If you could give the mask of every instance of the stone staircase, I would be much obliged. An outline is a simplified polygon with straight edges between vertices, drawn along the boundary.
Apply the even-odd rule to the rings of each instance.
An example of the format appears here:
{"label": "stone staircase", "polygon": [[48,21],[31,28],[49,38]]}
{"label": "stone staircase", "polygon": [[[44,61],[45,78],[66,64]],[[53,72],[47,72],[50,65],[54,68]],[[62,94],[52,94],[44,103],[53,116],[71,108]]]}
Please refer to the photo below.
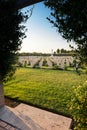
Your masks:
{"label": "stone staircase", "polygon": [[69,118],[56,114],[40,109],[24,104],[19,104],[21,105],[16,106],[18,107],[12,108],[5,106],[1,108],[0,109],[0,119],[14,126],[20,130],[69,130],[71,126],[72,120],[73,119]]}

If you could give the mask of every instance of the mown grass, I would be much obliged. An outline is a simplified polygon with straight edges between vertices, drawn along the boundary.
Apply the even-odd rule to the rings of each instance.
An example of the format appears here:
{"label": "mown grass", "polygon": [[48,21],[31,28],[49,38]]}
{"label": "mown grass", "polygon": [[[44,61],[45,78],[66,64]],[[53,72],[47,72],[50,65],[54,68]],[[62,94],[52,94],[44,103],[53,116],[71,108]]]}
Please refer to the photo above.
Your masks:
{"label": "mown grass", "polygon": [[5,96],[22,101],[26,103],[30,104],[43,108],[50,110],[51,110],[58,113],[70,115],[72,114],[69,109],[70,106],[69,105],[71,99],[73,95],[73,86],[78,86],[79,84],[83,84],[87,79],[87,75],[85,74],[78,75],[76,72],[72,71],[51,70],[47,69],[38,69],[22,68],[18,68],[14,76],[15,78],[9,81],[5,84],[4,85]]}

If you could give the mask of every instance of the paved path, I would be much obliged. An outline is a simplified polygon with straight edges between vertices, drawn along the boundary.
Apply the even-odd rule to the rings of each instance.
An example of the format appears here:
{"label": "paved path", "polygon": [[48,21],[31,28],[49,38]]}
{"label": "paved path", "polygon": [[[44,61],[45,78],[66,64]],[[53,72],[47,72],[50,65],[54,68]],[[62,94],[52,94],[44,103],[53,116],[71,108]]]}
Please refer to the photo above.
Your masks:
{"label": "paved path", "polygon": [[[1,108],[0,109],[0,119],[6,122],[10,125],[15,127],[19,129],[17,130],[70,130],[70,128],[72,120],[73,119],[69,118],[50,112],[40,109],[24,104],[19,104],[21,105],[16,106],[18,107],[12,108],[5,106]],[[6,130],[11,130],[9,129],[3,129]],[[0,130],[4,130],[2,129],[0,129]],[[17,129],[12,129],[15,130]]]}

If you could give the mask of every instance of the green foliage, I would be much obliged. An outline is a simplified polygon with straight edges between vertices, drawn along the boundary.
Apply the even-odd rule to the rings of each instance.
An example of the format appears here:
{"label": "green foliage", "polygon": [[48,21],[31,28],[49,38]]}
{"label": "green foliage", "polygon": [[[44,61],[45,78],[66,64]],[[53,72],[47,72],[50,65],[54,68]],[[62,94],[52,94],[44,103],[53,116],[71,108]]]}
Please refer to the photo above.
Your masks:
{"label": "green foliage", "polygon": [[27,67],[27,61],[24,62],[24,67]]}
{"label": "green foliage", "polygon": [[73,110],[74,110],[73,115],[75,123],[75,128],[73,129],[78,130],[86,130],[87,128],[87,81],[82,85],[81,85],[74,87],[74,96],[73,96],[71,101],[71,105],[70,109]]}
{"label": "green foliage", "polygon": [[66,114],[70,114],[71,116],[72,112],[69,109],[70,105],[69,105],[71,101],[71,97],[74,96],[73,93],[73,85],[75,86],[80,84],[82,85],[87,78],[87,75],[85,74],[78,75],[74,72],[70,71],[52,70],[46,69],[40,69],[22,68],[18,68],[14,76],[16,78],[9,81],[5,84],[4,85],[5,96],[11,97],[11,98],[23,101],[23,102],[41,107],[47,109],[54,111],[58,113]]}
{"label": "green foliage", "polygon": [[57,64],[54,64],[53,69],[57,70],[59,68]]}
{"label": "green foliage", "polygon": [[43,61],[43,66],[48,66],[46,58],[44,58]]}
{"label": "green foliage", "polygon": [[77,1],[71,0],[45,0],[45,5],[49,8],[51,9],[51,14],[49,18],[48,19],[54,26],[55,27],[56,27],[58,31],[62,36],[64,38],[68,40],[66,41],[71,41],[71,40],[75,42],[77,46],[77,51],[81,60],[86,62],[87,64],[87,0],[75,0]]}
{"label": "green foliage", "polygon": [[51,23],[53,23],[55,27],[57,27],[59,32],[63,35],[62,36],[68,40],[72,40],[72,39],[77,42],[78,41],[80,41],[87,42],[87,29],[86,31],[87,26],[86,21],[87,23],[87,9],[86,11],[87,7],[87,1],[85,0],[74,1],[72,0],[46,0],[46,5],[52,10],[51,15],[52,16],[51,19],[49,19]]}
{"label": "green foliage", "polygon": [[18,62],[17,65],[19,67],[23,67],[23,66],[21,62]]}
{"label": "green foliage", "polygon": [[14,10],[14,2],[13,4],[10,0],[10,2],[0,1],[0,80],[5,78],[7,76],[9,77],[11,74],[11,77],[13,73],[15,69],[14,70],[14,65],[16,62],[17,61],[16,56],[17,51],[19,50],[22,42],[22,39],[25,38],[25,26],[21,25],[21,22],[25,22],[27,19],[27,15],[22,15],[24,14],[17,10]]}
{"label": "green foliage", "polygon": [[47,53],[43,53],[35,52],[29,53],[31,52],[26,53],[28,52],[26,52],[19,53],[19,56],[50,56],[52,54]]}

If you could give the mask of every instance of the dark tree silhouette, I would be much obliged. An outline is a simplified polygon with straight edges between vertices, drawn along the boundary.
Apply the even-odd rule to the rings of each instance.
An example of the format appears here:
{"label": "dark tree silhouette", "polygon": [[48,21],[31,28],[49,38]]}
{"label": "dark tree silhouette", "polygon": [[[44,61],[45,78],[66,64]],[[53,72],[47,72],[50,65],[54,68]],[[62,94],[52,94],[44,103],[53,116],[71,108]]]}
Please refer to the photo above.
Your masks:
{"label": "dark tree silhouette", "polygon": [[14,70],[14,65],[16,62],[16,54],[19,49],[20,49],[23,37],[24,39],[25,37],[25,25],[24,27],[21,23],[26,21],[28,17],[29,16],[25,15],[18,10],[15,10],[14,7],[14,3],[10,2],[4,2],[0,1],[0,106],[3,106],[4,104],[4,100],[3,83],[3,79],[4,81],[7,77],[11,77],[15,69]]}
{"label": "dark tree silhouette", "polygon": [[3,80],[9,73],[10,75],[12,71],[13,73],[14,64],[16,60],[15,56],[17,52],[20,48],[21,47],[22,39],[25,38],[25,26],[22,25],[21,22],[25,22],[27,19],[28,18],[27,15],[22,15],[24,14],[17,10],[14,10],[14,6],[13,5],[15,4],[6,2],[0,2],[0,79],[2,79]]}
{"label": "dark tree silhouette", "polygon": [[55,27],[56,27],[58,32],[62,35],[63,38],[67,39],[67,41],[71,41],[72,40],[76,43],[77,47],[77,51],[79,55],[80,58],[87,63],[87,0],[75,0],[77,1],[71,0],[45,0],[45,5],[47,6],[49,6],[47,7],[51,9],[51,15],[48,19],[54,26]]}

